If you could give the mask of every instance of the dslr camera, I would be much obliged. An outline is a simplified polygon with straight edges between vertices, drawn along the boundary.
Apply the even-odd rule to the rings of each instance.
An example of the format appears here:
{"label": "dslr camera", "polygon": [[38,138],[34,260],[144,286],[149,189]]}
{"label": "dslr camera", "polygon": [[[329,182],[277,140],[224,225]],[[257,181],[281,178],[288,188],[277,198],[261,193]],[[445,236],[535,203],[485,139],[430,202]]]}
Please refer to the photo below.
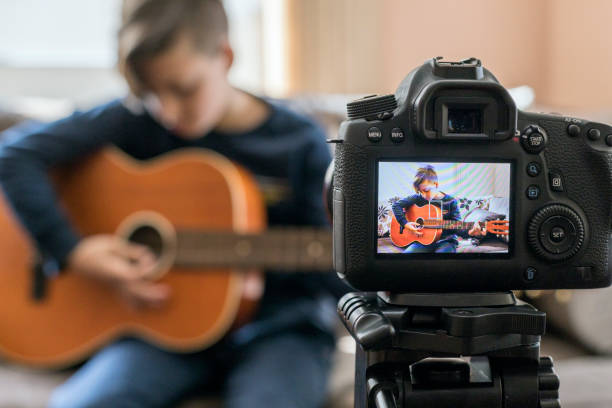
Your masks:
{"label": "dslr camera", "polygon": [[335,144],[335,163],[330,201],[333,212],[333,256],[336,273],[358,290],[400,293],[439,292],[494,292],[518,289],[590,288],[610,286],[612,272],[609,259],[612,248],[612,126],[566,116],[520,111],[508,92],[477,58],[451,63],[438,56],[407,74],[394,95],[371,96],[348,103],[348,119],[341,124],[337,138],[328,141]]}

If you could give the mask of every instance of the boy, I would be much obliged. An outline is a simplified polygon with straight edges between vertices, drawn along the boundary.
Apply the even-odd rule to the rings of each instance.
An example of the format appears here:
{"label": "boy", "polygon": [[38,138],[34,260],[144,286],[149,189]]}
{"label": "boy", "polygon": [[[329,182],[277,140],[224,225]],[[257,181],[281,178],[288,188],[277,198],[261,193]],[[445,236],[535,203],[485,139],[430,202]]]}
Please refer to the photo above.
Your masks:
{"label": "boy", "polygon": [[[160,306],[172,295],[164,285],[142,279],[155,264],[149,250],[108,235],[79,237],[59,207],[47,176],[49,167],[69,162],[112,143],[138,159],[147,159],[181,147],[201,147],[215,150],[249,169],[258,179],[274,183],[263,187],[286,193],[276,201],[267,203],[269,224],[326,225],[321,196],[322,182],[330,157],[322,132],[307,119],[232,87],[226,78],[234,56],[227,39],[227,19],[220,0],[143,0],[124,3],[123,24],[119,33],[119,67],[134,96],[128,101],[117,101],[48,125],[19,127],[7,132],[8,140],[0,149],[0,181],[8,200],[39,247],[45,271],[51,276],[64,267],[117,287],[127,300],[145,307]],[[212,348],[194,354],[176,354],[161,350],[136,339],[121,339],[104,348],[52,394],[50,407],[152,407],[172,405],[187,393],[215,384],[219,378],[224,386],[227,407],[317,407],[324,400],[330,355],[334,346],[332,331],[335,319],[335,299],[330,293],[341,288],[334,277],[277,276],[271,273],[266,280],[266,289],[255,320],[228,336]]]}
{"label": "boy", "polygon": [[[413,187],[416,194],[397,201],[391,206],[395,217],[399,224],[401,229],[406,228],[418,236],[422,235],[421,228],[417,222],[408,222],[403,211],[414,205],[422,206],[431,204],[441,208],[443,219],[459,221],[461,220],[459,209],[455,198],[438,190],[438,179],[437,174],[432,166],[429,165],[418,169],[413,181]],[[403,253],[455,253],[458,245],[458,240],[457,235],[466,236],[463,231],[444,230],[439,240],[429,245],[424,245],[419,242],[414,242],[405,249]],[[482,237],[486,235],[486,231],[482,230],[476,222],[471,230],[468,231],[468,236]]]}

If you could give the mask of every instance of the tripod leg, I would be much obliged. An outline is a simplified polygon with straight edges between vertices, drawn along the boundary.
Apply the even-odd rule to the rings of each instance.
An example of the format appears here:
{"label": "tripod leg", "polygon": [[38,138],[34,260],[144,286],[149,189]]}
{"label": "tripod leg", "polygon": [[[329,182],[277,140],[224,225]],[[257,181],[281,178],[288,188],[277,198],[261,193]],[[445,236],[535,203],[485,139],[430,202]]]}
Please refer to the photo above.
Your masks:
{"label": "tripod leg", "polygon": [[371,408],[372,404],[377,408],[399,408],[396,397],[397,391],[397,386],[394,381],[389,379],[385,376],[381,379],[377,374],[372,375],[368,372],[367,361],[367,354],[358,343],[356,349],[355,374],[355,397],[354,408]]}
{"label": "tripod leg", "polygon": [[395,383],[387,379],[379,379],[374,376],[367,379],[368,393],[368,399],[373,402],[376,408],[398,408],[397,400],[396,399],[397,387]]}
{"label": "tripod leg", "polygon": [[367,366],[366,357],[366,353],[360,345],[356,343],[355,364],[355,374],[354,397],[354,408],[368,408],[368,397],[366,387],[366,370]]}

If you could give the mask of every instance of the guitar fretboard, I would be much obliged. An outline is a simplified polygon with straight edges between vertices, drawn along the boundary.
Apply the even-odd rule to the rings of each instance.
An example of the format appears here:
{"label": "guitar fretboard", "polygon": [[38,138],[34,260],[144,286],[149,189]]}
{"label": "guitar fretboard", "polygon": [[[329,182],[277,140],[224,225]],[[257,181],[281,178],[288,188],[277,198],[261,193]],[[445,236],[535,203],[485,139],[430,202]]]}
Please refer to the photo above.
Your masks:
{"label": "guitar fretboard", "polygon": [[176,265],[189,267],[200,266],[246,268],[262,268],[283,271],[329,271],[332,266],[332,237],[330,229],[304,228],[284,228],[280,227],[270,229],[258,234],[239,234],[229,231],[204,232],[185,230],[177,231],[177,242]]}
{"label": "guitar fretboard", "polygon": [[[465,222],[452,220],[434,219],[424,219],[423,222],[423,227],[426,228],[442,229],[457,230],[472,229],[475,223],[476,222]],[[483,227],[482,223],[479,223],[481,227]]]}

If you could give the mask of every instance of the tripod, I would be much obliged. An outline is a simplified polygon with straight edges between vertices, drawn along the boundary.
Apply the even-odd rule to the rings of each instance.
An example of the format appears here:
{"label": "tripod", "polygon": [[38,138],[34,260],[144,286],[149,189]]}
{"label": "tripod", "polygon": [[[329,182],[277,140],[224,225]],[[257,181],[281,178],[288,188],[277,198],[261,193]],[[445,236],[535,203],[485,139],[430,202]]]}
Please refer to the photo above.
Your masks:
{"label": "tripod", "polygon": [[339,301],[338,312],[344,324],[356,342],[355,395],[355,408],[414,408],[560,408],[558,397],[559,380],[553,369],[551,357],[540,357],[540,339],[545,331],[545,314],[526,303],[517,300],[512,293],[424,294],[379,293],[349,293]]}

